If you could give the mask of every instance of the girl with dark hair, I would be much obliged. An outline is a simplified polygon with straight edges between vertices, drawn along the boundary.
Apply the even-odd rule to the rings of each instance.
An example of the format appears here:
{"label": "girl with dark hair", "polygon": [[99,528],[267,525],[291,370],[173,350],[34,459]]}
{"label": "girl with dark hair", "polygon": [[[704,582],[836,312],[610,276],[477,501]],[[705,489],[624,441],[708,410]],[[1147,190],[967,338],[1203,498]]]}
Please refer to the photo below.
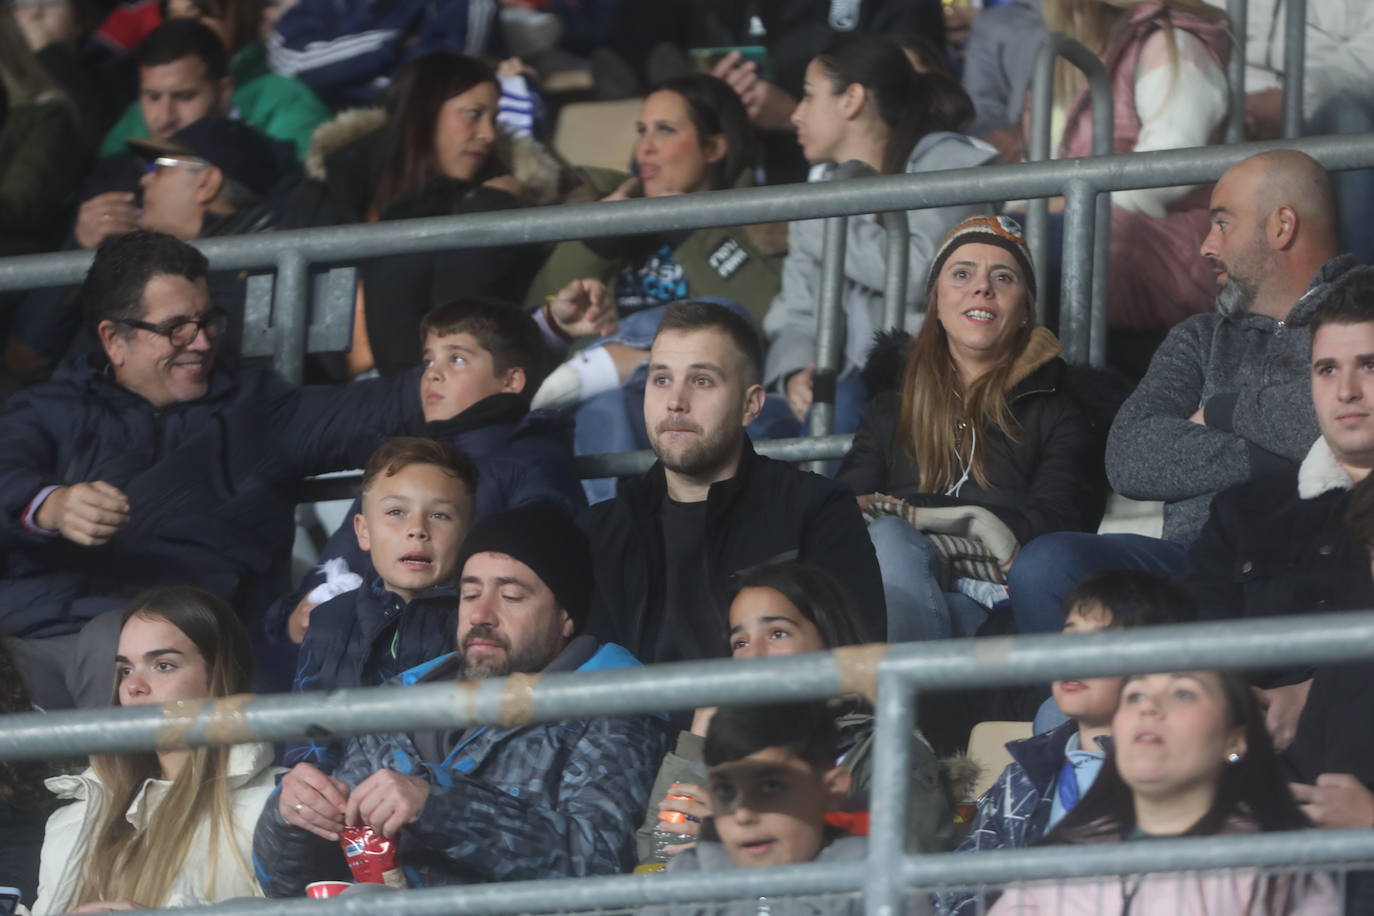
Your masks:
{"label": "girl with dark hair", "polygon": [[[758,314],[778,287],[780,245],[771,248],[757,230],[715,228],[653,235],[559,243],[531,285],[526,301],[532,306],[547,306],[543,316],[546,324],[573,333],[583,332],[567,318],[581,318],[591,298],[604,299],[621,318],[680,299],[720,296],[732,298]],[[631,176],[606,170],[583,169],[589,190],[604,202],[727,189],[752,183],[755,154],[754,135],[741,101],[724,81],[704,74],[691,74],[667,80],[654,86],[644,99],[636,125],[638,138],[633,151]]]}
{"label": "girl with dark hair", "polygon": [[[1021,228],[1007,217],[972,217],[957,225],[935,251],[925,287],[930,310],[916,337],[891,343],[905,361],[898,390],[879,393],[867,407],[837,477],[860,495],[860,506],[874,518],[869,528],[882,572],[891,641],[973,636],[987,616],[987,608],[1005,595],[1005,576],[1019,547],[1045,531],[1096,531],[1108,491],[1103,469],[1103,439],[1068,388],[1072,378],[1055,335],[1037,323],[1034,307],[1035,278]],[[956,568],[933,535],[953,532],[975,541],[990,559],[985,570]]]}
{"label": "girl with dark hair", "polygon": [[[464,214],[515,208],[523,202],[549,202],[557,190],[559,166],[533,140],[505,138],[496,128],[500,93],[496,71],[476,58],[438,51],[408,61],[387,90],[385,107],[345,111],[315,133],[307,161],[309,180],[290,209],[311,226]],[[402,372],[417,364],[420,318],[434,306],[464,296],[489,296],[519,302],[528,268],[517,248],[505,247],[394,255],[364,260],[359,264],[360,286],[347,368],[350,377],[375,368],[384,376]]]}
{"label": "girl with dark hair", "polygon": [[[789,562],[761,566],[741,576],[735,584],[729,610],[728,637],[731,656],[739,660],[823,651],[862,643],[867,639],[852,595],[832,574],[818,567]],[[709,798],[700,783],[705,775],[700,763],[704,738],[715,708],[697,709],[690,731],[680,733],[675,750],[665,757],[650,797],[662,798],[657,808],[649,810],[639,832],[641,858],[645,859],[660,812],[688,818],[673,825],[672,830],[685,836],[696,836],[701,818],[709,815]],[[951,789],[933,749],[919,731],[913,733],[909,815],[915,848],[927,852],[949,849],[952,843]],[[840,763],[852,771],[851,810],[868,810],[874,716],[863,699],[849,698],[831,704],[844,742]]]}
{"label": "girl with dark hair", "polygon": [[[994,148],[960,133],[957,110],[945,96],[959,88],[917,72],[899,44],[881,35],[849,38],[812,60],[806,71],[805,93],[792,118],[806,159],[815,166],[810,180],[831,180],[836,166],[854,159],[885,175],[980,166],[996,158]],[[792,222],[781,287],[763,324],[770,342],[764,385],[785,394],[796,417],[803,420],[811,406],[816,327],[815,309],[820,293],[823,220]],[[885,229],[871,216],[849,218],[843,299],[845,320],[841,335],[844,351],[837,394],[834,433],[853,432],[867,394],[859,373],[883,319],[887,245]],[[993,211],[985,204],[909,211],[909,268],[913,277],[925,272],[940,238],[965,216]],[[904,327],[916,328],[924,300],[920,284],[910,284],[902,310]]]}
{"label": "girl with dark hair", "polygon": [[[84,774],[50,779],[47,785],[59,799],[72,801],[50,818],[44,840],[36,914],[205,904],[242,896],[262,896],[251,866],[252,833],[258,817],[277,780],[269,743],[94,756]],[[222,698],[248,691],[252,675],[248,636],[230,606],[200,589],[179,586],[149,590],[136,598],[124,616],[115,663],[113,703],[124,706]]]}
{"label": "girl with dark hair", "polygon": [[[1166,836],[1204,836],[1294,830],[1310,827],[1282,777],[1259,704],[1244,677],[1236,673],[1178,672],[1127,677],[1112,725],[1112,747],[1093,786],[1044,841],[1046,845],[1114,842]],[[1327,874],[1268,875],[1249,869],[1128,875],[1074,884],[1033,885],[1010,888],[990,911],[995,916],[1044,912],[1078,912],[1152,914],[1339,914],[1333,882]]]}

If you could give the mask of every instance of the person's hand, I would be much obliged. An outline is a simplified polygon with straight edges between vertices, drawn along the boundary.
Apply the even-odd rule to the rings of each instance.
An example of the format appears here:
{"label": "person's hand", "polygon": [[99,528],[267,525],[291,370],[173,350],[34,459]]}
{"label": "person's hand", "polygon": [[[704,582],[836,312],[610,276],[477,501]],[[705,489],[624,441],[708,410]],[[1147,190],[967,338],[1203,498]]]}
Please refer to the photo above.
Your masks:
{"label": "person's hand", "polygon": [[1314,786],[1292,782],[1289,787],[1301,808],[1315,826],[1323,828],[1374,828],[1374,796],[1354,775],[1325,773],[1319,776]]}
{"label": "person's hand", "polygon": [[573,338],[592,335],[608,336],[618,329],[618,315],[604,282],[594,278],[581,278],[571,282],[561,289],[549,303],[549,313],[560,329]]}
{"label": "person's hand", "polygon": [[57,531],[68,540],[84,546],[98,546],[108,542],[121,527],[129,521],[129,500],[119,489],[103,481],[94,481],[58,488],[49,494],[39,508],[34,519],[38,527],[51,531]]}
{"label": "person's hand", "polygon": [[92,901],[68,911],[69,916],[78,916],[78,914],[100,914],[139,910],[147,908],[128,900],[119,900],[115,901]]}
{"label": "person's hand", "polygon": [[1015,164],[1024,160],[1026,155],[1025,135],[1018,126],[1008,126],[991,132],[983,139],[998,150],[999,161],[1005,164]]}
{"label": "person's hand", "polygon": [[739,53],[732,51],[720,60],[712,70],[712,74],[728,83],[740,98],[752,122],[759,128],[770,130],[788,130],[792,128],[791,117],[797,106],[797,100],[780,87],[759,77],[754,62],[742,62]]}
{"label": "person's hand", "polygon": [[1205,413],[1205,406],[1199,406],[1197,410],[1188,418],[1189,422],[1204,426],[1206,426]]}
{"label": "person's hand", "polygon": [[1245,129],[1246,139],[1258,141],[1276,139],[1282,136],[1283,116],[1283,92],[1279,87],[1247,94],[1245,105]]}
{"label": "person's hand", "polygon": [[810,364],[806,369],[793,373],[787,380],[785,386],[785,393],[789,407],[799,421],[804,421],[806,416],[812,405],[814,392],[814,364]]}
{"label": "person's hand", "polygon": [[601,202],[611,202],[631,199],[642,196],[643,192],[642,185],[642,179],[636,176],[631,176],[624,181],[612,192],[601,198]]}
{"label": "person's hand", "polygon": [[278,811],[287,823],[306,830],[332,842],[339,841],[339,830],[345,823],[346,810],[351,803],[350,793],[346,784],[325,774],[311,764],[299,763],[282,777],[279,796]]}
{"label": "person's hand", "polygon": [[881,501],[893,501],[887,496],[877,492],[858,496],[857,501],[861,513],[867,515],[870,511],[874,503]]}
{"label": "person's hand", "polygon": [[1265,722],[1276,750],[1283,750],[1293,741],[1296,735],[1298,721],[1307,700],[1311,685],[1311,679],[1296,684],[1259,691],[1260,704],[1265,711]]}
{"label": "person's hand", "polygon": [[75,237],[81,248],[94,249],[109,236],[135,231],[138,227],[139,212],[134,203],[134,193],[115,191],[97,195],[84,202],[78,210],[75,228]]}
{"label": "person's hand", "polygon": [[[692,784],[674,782],[670,787],[667,794],[658,804],[659,812],[674,811],[686,815],[687,819],[683,821],[664,825],[664,829],[668,829],[672,832],[694,837],[699,836],[701,821],[711,815],[708,793],[702,787]],[[694,843],[681,843],[667,846],[664,851],[670,857],[692,847]],[[672,796],[683,796],[678,799]]]}
{"label": "person's hand", "polygon": [[710,724],[717,710],[717,707],[703,707],[695,710],[690,728],[688,733],[705,737]]}
{"label": "person's hand", "polygon": [[390,770],[381,770],[374,773],[356,787],[349,796],[345,820],[350,825],[369,825],[389,839],[396,840],[401,828],[415,821],[423,810],[431,788],[425,780]]}
{"label": "person's hand", "polygon": [[296,644],[302,643],[309,626],[310,615],[319,603],[310,601],[308,594],[300,600],[300,601],[290,615],[287,622],[287,633],[292,642]]}

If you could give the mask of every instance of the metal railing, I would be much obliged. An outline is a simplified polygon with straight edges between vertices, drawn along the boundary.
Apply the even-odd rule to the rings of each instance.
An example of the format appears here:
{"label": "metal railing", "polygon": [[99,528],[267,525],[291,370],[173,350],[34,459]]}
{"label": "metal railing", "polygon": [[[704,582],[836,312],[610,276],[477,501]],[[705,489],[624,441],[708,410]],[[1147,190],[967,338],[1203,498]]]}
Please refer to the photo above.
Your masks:
{"label": "metal railing", "polygon": [[[316,328],[306,325],[309,267],[396,254],[605,237],[639,233],[929,208],[1064,194],[1071,209],[1081,217],[1093,193],[1214,181],[1226,169],[1244,157],[1268,150],[1291,148],[1307,152],[1331,170],[1374,167],[1374,136],[1361,134],[1164,151],[1145,156],[1131,154],[876,177],[863,180],[708,192],[649,200],[578,204],[212,239],[197,242],[216,269],[279,269],[271,327],[276,367],[286,378],[299,380],[307,341]],[[0,290],[18,290],[71,283],[85,272],[93,254],[83,251],[0,259]],[[1087,328],[1091,319],[1084,278],[1069,275],[1083,259],[1066,258],[1066,296],[1060,313],[1069,328]],[[1065,349],[1071,361],[1087,361],[1086,334],[1065,333]],[[1075,245],[1075,237],[1066,235],[1066,248]]]}
{"label": "metal railing", "polygon": [[[1374,830],[1332,831],[1162,840],[1076,848],[1072,858],[1048,848],[989,852],[973,855],[909,854],[906,810],[911,732],[918,695],[933,691],[1174,670],[1231,670],[1293,664],[1331,664],[1374,655],[1374,611],[1137,629],[1069,636],[1052,635],[847,647],[824,653],[736,662],[720,659],[606,671],[405,687],[405,703],[397,703],[395,688],[360,688],[329,693],[183,701],[165,706],[16,715],[0,718],[0,760],[275,740],[322,733],[342,736],[402,730],[449,729],[496,723],[508,726],[739,703],[785,702],[853,694],[877,697],[872,795],[885,803],[872,806],[868,857],[862,861],[726,871],[712,875],[608,876],[417,890],[387,898],[387,911],[398,916],[555,912],[766,896],[863,892],[869,916],[895,916],[902,896],[914,888],[1249,865],[1315,866],[1374,862]],[[321,905],[313,901],[234,902],[215,908],[221,916],[297,916]],[[346,898],[333,902],[334,913],[376,905]]]}

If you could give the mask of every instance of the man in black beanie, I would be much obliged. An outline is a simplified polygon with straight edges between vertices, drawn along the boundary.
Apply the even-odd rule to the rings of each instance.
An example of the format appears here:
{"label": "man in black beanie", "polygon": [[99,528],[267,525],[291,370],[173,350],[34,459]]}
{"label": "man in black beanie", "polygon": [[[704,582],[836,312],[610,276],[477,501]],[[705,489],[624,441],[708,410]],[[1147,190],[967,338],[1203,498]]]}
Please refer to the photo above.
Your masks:
{"label": "man in black beanie", "polygon": [[[301,896],[311,881],[350,878],[338,841],[343,825],[370,825],[398,844],[411,885],[426,886],[626,872],[635,864],[634,835],[668,741],[662,720],[645,714],[509,727],[487,725],[464,729],[353,738],[332,778],[302,763],[286,775],[259,818],[253,845],[258,880],[269,897]],[[633,667],[639,664],[624,648],[576,633],[588,613],[592,590],[592,554],[587,539],[559,506],[538,502],[484,517],[463,542],[457,651],[415,668],[398,678],[402,684]]]}

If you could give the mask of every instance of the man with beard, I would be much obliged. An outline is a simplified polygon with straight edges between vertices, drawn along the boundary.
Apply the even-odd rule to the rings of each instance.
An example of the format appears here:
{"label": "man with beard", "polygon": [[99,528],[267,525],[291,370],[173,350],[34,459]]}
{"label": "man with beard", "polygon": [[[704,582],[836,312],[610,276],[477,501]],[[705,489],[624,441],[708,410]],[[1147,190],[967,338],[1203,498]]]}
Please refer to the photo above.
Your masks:
{"label": "man with beard", "polygon": [[1106,468],[1114,490],[1134,499],[1164,501],[1163,538],[1126,534],[1055,533],[1031,541],[1018,556],[1008,577],[1018,630],[1025,632],[1057,631],[1062,623],[1061,599],[1080,580],[1093,572],[1116,568],[1140,569],[1168,576],[1180,575],[1189,546],[1205,524],[1213,494],[1269,471],[1297,468],[1319,433],[1309,390],[1310,331],[1300,326],[1327,297],[1334,281],[1355,264],[1350,256],[1338,256],[1335,208],[1328,176],[1316,161],[1296,151],[1278,151],[1252,156],[1229,169],[1215,185],[1211,199],[1211,229],[1199,252],[1215,270],[1219,289],[1215,312],[1194,316],[1174,327],[1155,355],[1146,376],[1120,409],[1107,440]]}
{"label": "man with beard", "polygon": [[853,493],[841,484],[755,454],[745,431],[763,406],[761,343],[752,327],[740,316],[720,304],[690,301],[667,308],[651,347],[644,405],[646,429],[658,461],[645,475],[621,481],[616,499],[596,504],[580,517],[580,524],[596,546],[597,588],[589,630],[599,637],[619,641],[647,663],[728,655],[725,595],[732,577],[768,563],[792,560],[824,567],[846,584],[858,600],[868,639],[885,638],[885,606],[877,562]]}
{"label": "man with beard", "polygon": [[[257,877],[269,897],[301,896],[310,881],[351,878],[338,841],[342,827],[368,825],[394,842],[410,886],[430,886],[627,872],[635,863],[634,834],[666,746],[666,732],[657,716],[633,715],[529,725],[486,725],[469,728],[353,738],[332,778],[304,762],[285,774],[258,821],[253,845]],[[559,506],[544,501],[490,515],[476,523],[463,545],[456,651],[409,670],[394,682],[403,685],[639,666],[624,648],[577,634],[587,615],[593,587],[591,550],[585,537]]]}

